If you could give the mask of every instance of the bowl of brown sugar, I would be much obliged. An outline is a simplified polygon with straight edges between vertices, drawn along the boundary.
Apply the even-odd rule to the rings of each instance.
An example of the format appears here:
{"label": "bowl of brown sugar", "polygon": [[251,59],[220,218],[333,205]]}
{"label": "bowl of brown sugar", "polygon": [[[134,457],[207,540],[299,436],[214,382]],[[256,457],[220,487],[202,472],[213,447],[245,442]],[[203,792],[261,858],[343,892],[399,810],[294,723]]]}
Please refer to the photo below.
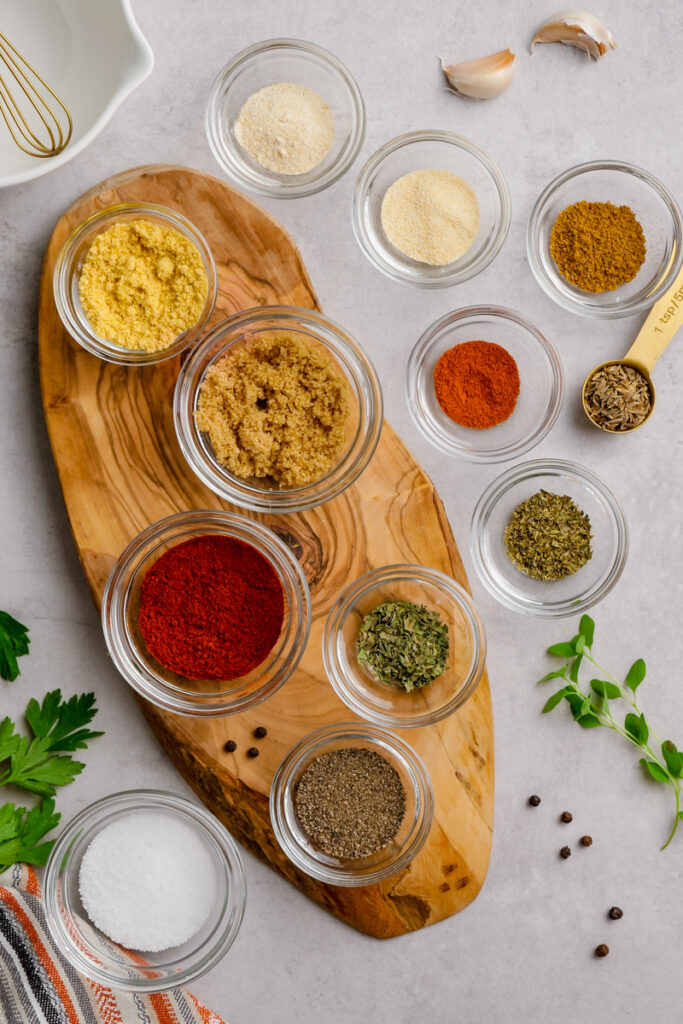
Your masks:
{"label": "bowl of brown sugar", "polygon": [[280,306],[267,306],[241,312],[221,322],[197,347],[181,369],[174,396],[174,418],[180,447],[191,468],[213,492],[241,507],[257,511],[292,512],[314,507],[342,492],[364,470],[376,448],[382,427],[382,397],[376,371],[357,343],[339,326],[316,311]]}
{"label": "bowl of brown sugar", "polygon": [[615,161],[595,161],[573,167],[559,175],[543,190],[532,211],[527,232],[527,255],[534,276],[546,293],[564,308],[585,316],[607,319],[635,314],[650,307],[667,289],[676,277],[683,262],[683,224],[678,204],[666,187],[650,173],[636,166]]}

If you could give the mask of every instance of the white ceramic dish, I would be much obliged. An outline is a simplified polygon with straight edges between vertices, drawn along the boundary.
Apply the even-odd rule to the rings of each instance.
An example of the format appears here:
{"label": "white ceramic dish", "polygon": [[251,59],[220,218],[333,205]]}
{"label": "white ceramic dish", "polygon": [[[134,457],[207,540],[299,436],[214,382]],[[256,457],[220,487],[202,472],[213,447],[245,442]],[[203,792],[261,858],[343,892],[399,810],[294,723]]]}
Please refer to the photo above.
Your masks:
{"label": "white ceramic dish", "polygon": [[39,159],[24,153],[15,145],[4,123],[0,120],[0,188],[25,182],[57,169],[82,151],[99,133],[125,98],[147,78],[154,65],[153,52],[134,20],[129,0],[0,0],[0,23],[2,31],[62,99],[70,110],[74,126],[72,140],[59,155],[46,159]]}

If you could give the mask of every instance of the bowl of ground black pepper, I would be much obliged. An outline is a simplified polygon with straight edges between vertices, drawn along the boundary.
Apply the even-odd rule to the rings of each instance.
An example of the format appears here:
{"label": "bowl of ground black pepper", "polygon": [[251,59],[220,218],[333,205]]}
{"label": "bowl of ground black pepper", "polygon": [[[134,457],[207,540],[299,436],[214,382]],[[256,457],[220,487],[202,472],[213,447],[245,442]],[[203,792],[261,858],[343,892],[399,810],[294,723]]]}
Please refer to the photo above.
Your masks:
{"label": "bowl of ground black pepper", "polygon": [[365,136],[365,110],[360,90],[349,70],[330,52],[310,42],[294,39],[271,39],[242,50],[220,71],[213,84],[206,111],[205,126],[210,147],[221,168],[239,185],[261,194],[278,198],[296,198],[319,192],[335,182],[347,171],[357,156]]}
{"label": "bowl of ground black pepper", "polygon": [[546,617],[557,617],[580,613],[601,600],[617,582],[624,568],[628,551],[628,527],[622,508],[610,488],[592,471],[574,463],[557,460],[532,460],[512,468],[493,481],[483,494],[474,510],[470,534],[472,557],[481,582],[503,605],[522,613]]}
{"label": "bowl of ground black pepper", "polygon": [[527,251],[529,263],[538,282],[548,295],[564,308],[585,316],[608,319],[634,314],[650,307],[674,281],[683,263],[683,224],[678,204],[667,188],[650,173],[636,166],[615,161],[595,161],[570,168],[558,176],[543,190],[532,211],[527,232]]}
{"label": "bowl of ground black pepper", "polygon": [[155,705],[176,713],[198,716],[230,715],[267,700],[286,680],[298,665],[308,639],[311,619],[310,597],[305,577],[291,550],[273,533],[259,523],[226,511],[180,512],[145,529],[122,552],[111,573],[103,595],[102,618],[105,641],[115,665],[131,687]]}
{"label": "bowl of ground black pepper", "polygon": [[306,736],[290,750],[275,774],[270,792],[270,813],[274,834],[284,851],[295,866],[316,879],[338,886],[362,886],[380,881],[406,868],[422,848],[432,825],[434,809],[433,789],[426,768],[410,746],[392,732],[367,724],[353,722],[332,724]]}
{"label": "bowl of ground black pepper", "polygon": [[83,348],[104,360],[123,365],[147,365],[177,356],[200,337],[213,311],[217,292],[217,276],[213,255],[199,230],[179,212],[153,204],[128,203],[112,205],[94,214],[75,229],[64,244],[55,264],[53,284],[55,303],[64,327]]}
{"label": "bowl of ground black pepper", "polygon": [[444,453],[476,462],[499,462],[516,457],[538,444],[554,425],[562,404],[564,387],[562,366],[555,347],[539,327],[516,311],[494,306],[474,306],[450,312],[426,329],[416,344],[409,358],[407,374],[407,402],[415,423],[428,440]]}
{"label": "bowl of ground black pepper", "polygon": [[182,367],[175,390],[174,413],[178,442],[191,468],[215,493],[239,506],[257,511],[290,512],[311,508],[341,493],[364,469],[378,444],[382,423],[382,396],[376,372],[358,344],[339,326],[315,311],[289,307],[265,306],[236,314],[221,323],[200,343]]}
{"label": "bowl of ground black pepper", "polygon": [[374,724],[399,728],[419,727],[438,722],[456,711],[473,694],[484,670],[486,647],[484,628],[469,594],[448,575],[422,565],[395,565],[379,568],[357,579],[342,592],[328,614],[323,635],[323,662],[332,686],[351,711]]}
{"label": "bowl of ground black pepper", "polygon": [[479,146],[452,132],[429,130],[405,134],[388,142],[369,158],[358,177],[354,195],[353,228],[359,246],[372,265],[393,279],[426,288],[447,287],[469,279],[489,265],[504,243],[510,225],[510,198],[506,183],[498,166]]}

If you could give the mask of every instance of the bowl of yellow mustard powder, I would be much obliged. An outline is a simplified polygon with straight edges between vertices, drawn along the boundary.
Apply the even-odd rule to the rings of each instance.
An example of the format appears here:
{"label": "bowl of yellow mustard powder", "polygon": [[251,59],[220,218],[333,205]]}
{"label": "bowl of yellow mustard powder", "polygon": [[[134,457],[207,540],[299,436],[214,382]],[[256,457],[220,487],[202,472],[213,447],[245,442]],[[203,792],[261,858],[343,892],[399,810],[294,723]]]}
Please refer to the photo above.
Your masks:
{"label": "bowl of yellow mustard powder", "polygon": [[683,225],[678,204],[666,187],[646,170],[624,163],[604,160],[590,162],[570,168],[551,181],[540,195],[532,211],[527,232],[527,255],[533,274],[545,292],[563,308],[585,316],[606,319],[630,315],[649,309],[673,282],[683,264]]}
{"label": "bowl of yellow mustard powder", "polygon": [[376,372],[364,352],[345,330],[316,311],[291,307],[267,306],[241,312],[219,323],[201,342],[181,368],[174,395],[174,420],[181,450],[196,475],[219,496],[241,507],[257,511],[290,512],[311,508],[338,495],[361,474],[375,451],[382,428],[382,396]]}
{"label": "bowl of yellow mustard powder", "polygon": [[373,265],[391,278],[427,288],[451,286],[475,276],[493,260],[503,244],[510,224],[510,199],[506,183],[498,167],[486,153],[473,143],[453,133],[437,130],[408,133],[387,143],[368,160],[358,178],[354,195],[353,226],[356,238],[363,252]]}
{"label": "bowl of yellow mustard powder", "polygon": [[65,242],[56,262],[53,281],[56,306],[66,329],[89,352],[105,360],[121,364],[151,364],[177,355],[199,338],[214,309],[218,279],[213,256],[201,233],[183,215],[159,205],[130,203],[113,205],[95,214],[78,226]]}
{"label": "bowl of yellow mustard powder", "polygon": [[365,136],[365,112],[361,93],[351,73],[332,53],[312,43],[294,39],[271,39],[242,50],[219,72],[213,84],[206,112],[205,127],[211,149],[222,170],[239,185],[261,194],[281,198],[297,198],[320,191],[339,179],[355,160]]}

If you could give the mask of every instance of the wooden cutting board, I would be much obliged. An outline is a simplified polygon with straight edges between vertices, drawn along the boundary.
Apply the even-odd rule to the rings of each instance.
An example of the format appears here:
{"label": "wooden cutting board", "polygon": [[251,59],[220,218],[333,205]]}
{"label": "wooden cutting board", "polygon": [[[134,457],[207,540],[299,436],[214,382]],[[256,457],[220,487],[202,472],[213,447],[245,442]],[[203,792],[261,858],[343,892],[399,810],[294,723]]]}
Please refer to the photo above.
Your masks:
{"label": "wooden cutting board", "polygon": [[[310,639],[299,669],[269,701],[241,715],[206,720],[174,716],[140,700],[142,710],[161,745],[195,792],[241,843],[323,907],[364,933],[383,938],[418,929],[460,911],[477,896],[486,875],[492,838],[494,774],[492,710],[486,674],[468,704],[441,724],[401,733],[425,761],[436,792],[435,822],[425,847],[408,868],[385,882],[356,889],[327,886],[299,872],[282,854],[270,826],[267,797],[274,772],[289,748],[305,734],[321,725],[353,718],[329,685],[322,665],[321,638],[325,616],[343,586],[369,569],[396,562],[420,563],[445,571],[467,587],[466,575],[440,500],[431,482],[386,423],[376,454],[360,479],[341,496],[310,512],[291,515],[247,515],[257,518],[287,540],[299,557],[312,590],[313,622]],[[172,419],[172,393],[179,367],[178,359],[139,369],[104,363],[81,349],[63,328],[53,301],[52,278],[56,256],[71,229],[96,210],[116,202],[153,202],[181,211],[201,230],[213,251],[220,277],[214,322],[242,309],[270,303],[319,308],[301,256],[286,232],[263,210],[219,180],[182,167],[148,166],[114,176],[79,199],[58,221],[46,252],[41,287],[39,326],[40,377],[47,426],[78,553],[95,601],[99,604],[107,577],[119,553],[139,531],[165,516],[187,509],[232,508],[200,483],[186,465],[177,444]],[[269,729],[258,759],[246,759],[255,726]],[[222,749],[229,738],[239,745],[233,755]]]}

